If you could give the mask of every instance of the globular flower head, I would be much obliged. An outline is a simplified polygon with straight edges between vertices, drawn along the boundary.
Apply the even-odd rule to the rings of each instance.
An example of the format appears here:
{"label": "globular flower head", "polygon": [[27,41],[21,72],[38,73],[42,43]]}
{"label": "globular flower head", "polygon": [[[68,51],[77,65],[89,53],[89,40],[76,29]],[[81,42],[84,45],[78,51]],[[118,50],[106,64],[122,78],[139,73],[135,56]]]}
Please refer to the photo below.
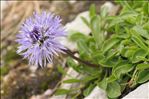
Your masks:
{"label": "globular flower head", "polygon": [[18,48],[17,53],[21,54],[23,57],[28,59],[29,60],[29,64],[33,65],[42,66],[40,67],[46,66],[47,63],[52,63],[53,57],[54,55],[58,55],[59,52],[64,52],[61,50],[65,49],[64,46],[61,45],[58,39],[62,36],[65,36],[65,30],[62,26],[60,17],[55,15],[51,13],[43,12],[40,14],[34,12],[32,17],[30,17],[27,19],[25,21],[22,25],[20,31],[20,32],[17,36],[17,40],[16,40],[19,44],[20,45]]}

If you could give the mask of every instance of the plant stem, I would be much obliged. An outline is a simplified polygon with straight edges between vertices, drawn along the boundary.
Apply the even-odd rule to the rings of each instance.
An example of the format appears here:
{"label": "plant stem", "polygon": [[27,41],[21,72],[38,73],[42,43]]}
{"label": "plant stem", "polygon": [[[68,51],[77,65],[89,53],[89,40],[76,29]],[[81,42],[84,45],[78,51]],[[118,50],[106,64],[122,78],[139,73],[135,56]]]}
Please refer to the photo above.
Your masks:
{"label": "plant stem", "polygon": [[69,55],[71,57],[79,62],[80,62],[88,66],[97,68],[98,67],[100,66],[97,64],[93,64],[87,61],[85,61],[73,55],[73,54],[70,50],[66,49],[68,50],[62,50]]}

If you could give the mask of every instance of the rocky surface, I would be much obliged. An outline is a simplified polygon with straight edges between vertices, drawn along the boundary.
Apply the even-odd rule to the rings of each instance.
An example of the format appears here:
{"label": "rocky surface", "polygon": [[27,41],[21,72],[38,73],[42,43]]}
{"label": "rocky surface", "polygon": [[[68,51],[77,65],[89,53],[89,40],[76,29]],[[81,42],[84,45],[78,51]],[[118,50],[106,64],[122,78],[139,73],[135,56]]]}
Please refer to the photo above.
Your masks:
{"label": "rocky surface", "polygon": [[147,83],[146,83],[138,87],[138,88],[131,92],[123,98],[121,99],[137,99],[135,98],[140,99],[149,99],[149,82]]}

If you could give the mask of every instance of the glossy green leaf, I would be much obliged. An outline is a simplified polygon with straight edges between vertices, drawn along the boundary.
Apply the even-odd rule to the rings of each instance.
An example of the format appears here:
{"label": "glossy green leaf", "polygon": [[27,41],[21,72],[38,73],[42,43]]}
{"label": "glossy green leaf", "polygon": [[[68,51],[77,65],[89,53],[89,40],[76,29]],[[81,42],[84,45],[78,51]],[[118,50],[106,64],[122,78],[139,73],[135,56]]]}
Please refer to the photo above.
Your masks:
{"label": "glossy green leaf", "polygon": [[92,76],[87,76],[83,78],[82,78],[81,82],[86,83],[92,80],[96,79],[100,77],[99,75],[94,76],[90,75]]}
{"label": "glossy green leaf", "polygon": [[90,7],[89,12],[90,18],[94,17],[96,14],[96,9],[94,4],[93,3]]}
{"label": "glossy green leaf", "polygon": [[91,51],[88,47],[88,46],[84,40],[81,40],[77,42],[78,50],[80,55],[80,59],[81,58],[85,60],[90,60],[91,58]]}
{"label": "glossy green leaf", "polygon": [[92,34],[94,38],[94,39],[96,42],[97,48],[101,46],[101,45],[104,40],[104,35],[102,31],[101,30],[101,20],[99,16],[94,16],[91,20],[91,26]]}
{"label": "glossy green leaf", "polygon": [[143,28],[147,30],[148,32],[149,30],[149,20],[148,22],[145,22],[144,26],[143,24]]}
{"label": "glossy green leaf", "polygon": [[100,70],[97,68],[93,68],[88,66],[84,66],[83,64],[82,69],[86,74],[93,76],[99,75],[100,77],[99,73],[100,75]]}
{"label": "glossy green leaf", "polygon": [[69,40],[74,41],[72,42],[76,42],[83,39],[87,39],[88,37],[83,34],[79,32],[76,32],[74,33],[69,36]]}
{"label": "glossy green leaf", "polygon": [[131,30],[132,38],[131,39],[141,48],[145,50],[148,50],[148,48],[144,43],[141,37],[136,33],[132,31]]}
{"label": "glossy green leaf", "polygon": [[116,17],[113,18],[109,25],[109,27],[112,27],[125,21],[123,20],[116,16]]}
{"label": "glossy green leaf", "polygon": [[149,69],[149,63],[140,63],[142,64],[138,64],[136,68],[139,70]]}
{"label": "glossy green leaf", "polygon": [[115,81],[117,78],[113,75],[109,76],[107,79],[108,83]]}
{"label": "glossy green leaf", "polygon": [[69,80],[64,80],[63,83],[77,83],[81,81],[78,79],[67,79]]}
{"label": "glossy green leaf", "polygon": [[68,59],[67,57],[67,64],[70,68],[71,66],[75,71],[80,72],[81,72],[81,67],[76,64],[73,60],[73,59],[69,57]]}
{"label": "glossy green leaf", "polygon": [[106,52],[115,45],[121,40],[116,38],[112,38],[108,40],[104,42],[104,43],[101,50],[102,50],[104,54]]}
{"label": "glossy green leaf", "polygon": [[100,61],[99,60],[99,64],[101,64],[101,66],[106,67],[114,67],[116,64],[117,59],[113,59],[115,58],[108,60],[104,59]]}
{"label": "glossy green leaf", "polygon": [[146,50],[142,49],[133,50],[136,52],[133,53],[132,62],[132,63],[136,63],[140,61],[145,61],[146,60],[145,56],[146,57],[148,53]]}
{"label": "glossy green leaf", "polygon": [[148,32],[141,27],[142,26],[136,25],[138,26],[133,27],[133,30],[140,35],[145,38],[149,40],[149,32]]}
{"label": "glossy green leaf", "polygon": [[55,94],[56,95],[62,95],[70,93],[70,90],[66,89],[58,89]]}
{"label": "glossy green leaf", "polygon": [[149,81],[149,70],[145,70],[140,72],[139,73],[137,82],[139,83],[143,83],[147,81]]}
{"label": "glossy green leaf", "polygon": [[119,84],[115,81],[110,83],[109,83],[106,90],[108,97],[113,98],[115,98],[121,95],[121,88]]}
{"label": "glossy green leaf", "polygon": [[90,53],[90,52],[86,43],[84,40],[81,40],[77,43],[79,51],[82,53],[86,53],[86,54]]}
{"label": "glossy green leaf", "polygon": [[132,64],[125,63],[121,63],[119,64],[114,68],[113,72],[115,76],[115,77],[119,78],[121,74],[123,74],[127,73],[133,69],[134,67],[133,68]]}
{"label": "glossy green leaf", "polygon": [[84,97],[85,96],[88,96],[91,92],[95,86],[94,84],[90,84],[83,92]]}
{"label": "glossy green leaf", "polygon": [[121,51],[121,55],[131,60],[134,54],[138,48],[139,47],[133,46],[125,48],[124,47]]}
{"label": "glossy green leaf", "polygon": [[81,17],[82,21],[89,27],[90,27],[90,23],[88,21],[85,17]]}
{"label": "glossy green leaf", "polygon": [[144,14],[149,15],[149,3],[145,2],[147,3],[144,3],[143,8]]}
{"label": "glossy green leaf", "polygon": [[104,78],[103,80],[97,83],[98,87],[104,90],[106,90],[108,82],[107,83],[107,78]]}

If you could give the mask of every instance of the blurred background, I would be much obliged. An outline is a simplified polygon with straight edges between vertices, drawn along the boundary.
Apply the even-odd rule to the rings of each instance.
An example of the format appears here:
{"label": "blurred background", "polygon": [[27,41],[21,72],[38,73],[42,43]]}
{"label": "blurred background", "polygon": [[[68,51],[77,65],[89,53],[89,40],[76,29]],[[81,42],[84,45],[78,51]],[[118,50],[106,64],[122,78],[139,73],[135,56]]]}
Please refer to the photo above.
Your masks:
{"label": "blurred background", "polygon": [[[0,77],[1,83],[1,99],[48,99],[46,98],[38,98],[34,96],[45,94],[47,94],[51,96],[53,91],[59,82],[62,78],[62,77],[61,73],[57,70],[57,65],[64,65],[65,60],[64,55],[60,56],[58,60],[55,61],[53,65],[48,64],[47,68],[37,70],[34,66],[29,66],[27,61],[25,60],[22,61],[22,57],[16,54],[17,46],[18,46],[15,41],[16,37],[16,34],[18,34],[19,28],[22,23],[28,16],[32,15],[33,11],[37,11],[40,12],[44,10],[50,11],[55,13],[58,15],[60,15],[63,20],[62,23],[64,25],[69,22],[70,22],[80,13],[88,10],[90,5],[94,3],[96,5],[96,9],[99,9],[101,5],[105,3],[107,1],[103,0],[99,0],[95,1],[94,0],[84,1],[68,0],[62,1],[58,0],[52,1],[38,1],[34,0],[30,1],[17,1],[13,0],[15,1],[1,1],[1,32],[1,58],[0,67],[1,75],[0,73],[1,79]],[[67,66],[63,69],[67,70]]]}

